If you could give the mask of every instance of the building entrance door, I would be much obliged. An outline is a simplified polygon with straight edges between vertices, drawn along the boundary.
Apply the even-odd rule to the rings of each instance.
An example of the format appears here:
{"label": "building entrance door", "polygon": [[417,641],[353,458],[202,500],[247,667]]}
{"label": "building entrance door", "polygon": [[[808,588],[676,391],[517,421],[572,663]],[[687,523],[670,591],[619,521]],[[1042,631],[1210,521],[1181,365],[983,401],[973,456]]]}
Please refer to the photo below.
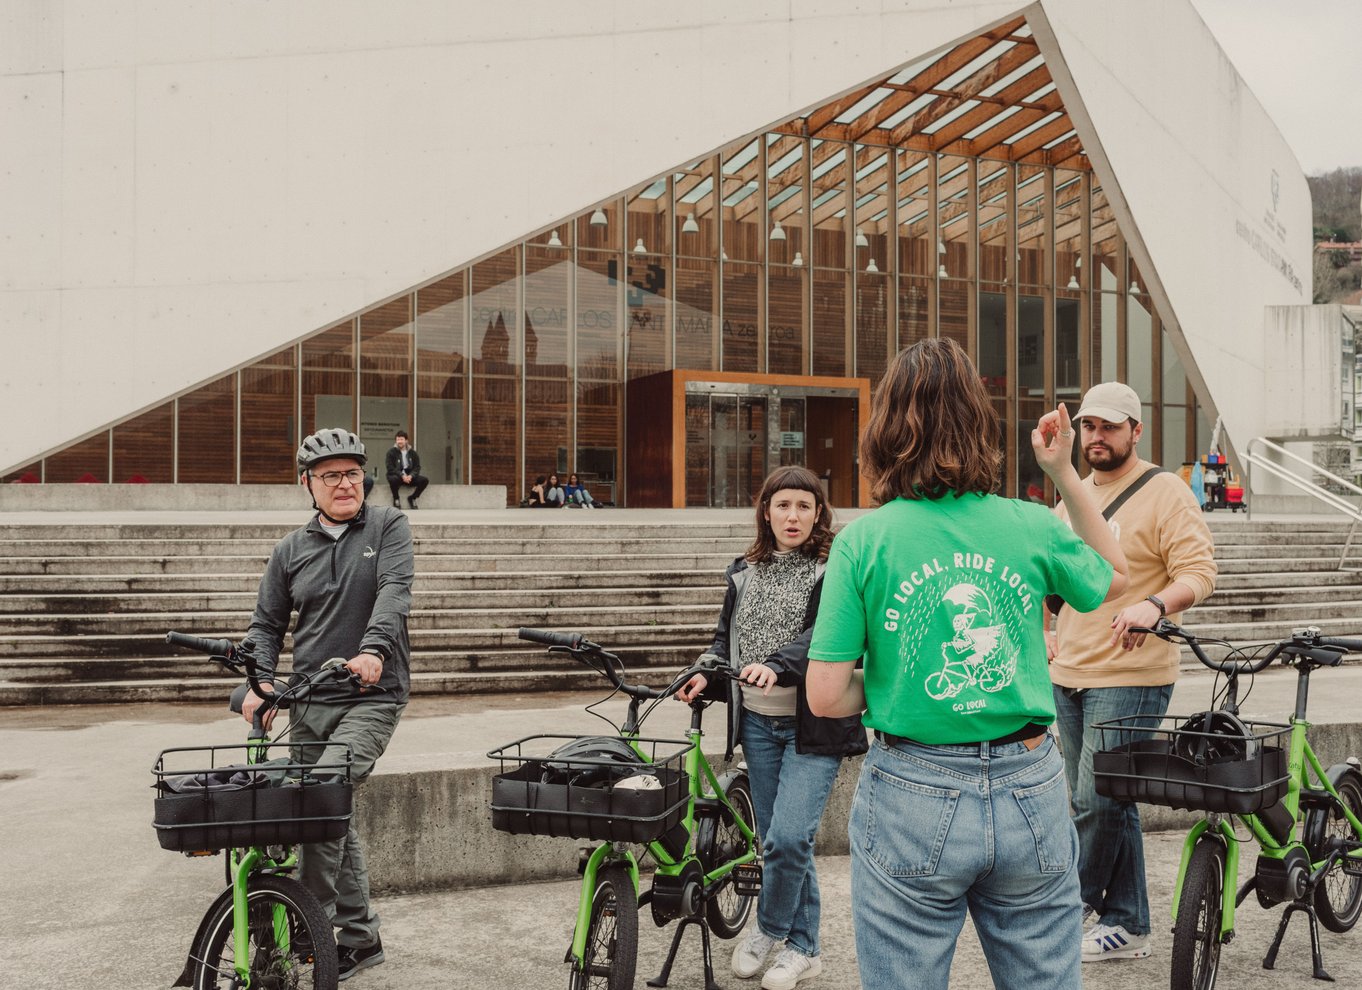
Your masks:
{"label": "building entrance door", "polygon": [[766,473],[767,423],[768,402],[765,396],[712,393],[686,396],[687,472],[687,504],[717,507],[745,507],[753,504]]}

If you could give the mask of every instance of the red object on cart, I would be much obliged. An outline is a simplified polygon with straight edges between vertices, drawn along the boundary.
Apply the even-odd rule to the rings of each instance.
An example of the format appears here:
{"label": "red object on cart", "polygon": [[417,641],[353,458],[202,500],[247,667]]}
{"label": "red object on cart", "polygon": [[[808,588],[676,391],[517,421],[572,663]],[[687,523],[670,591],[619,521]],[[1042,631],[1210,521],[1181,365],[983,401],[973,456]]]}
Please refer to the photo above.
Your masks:
{"label": "red object on cart", "polygon": [[1227,506],[1233,511],[1239,511],[1245,508],[1243,496],[1244,492],[1242,486],[1232,485],[1227,485],[1225,489],[1225,497]]}

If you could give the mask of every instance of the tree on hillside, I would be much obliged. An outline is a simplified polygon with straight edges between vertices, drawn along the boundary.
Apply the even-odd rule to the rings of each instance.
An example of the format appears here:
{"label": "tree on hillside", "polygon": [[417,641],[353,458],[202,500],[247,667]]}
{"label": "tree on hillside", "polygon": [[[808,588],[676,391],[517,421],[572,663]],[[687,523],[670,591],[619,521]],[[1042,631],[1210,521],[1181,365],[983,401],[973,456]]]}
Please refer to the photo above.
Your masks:
{"label": "tree on hillside", "polygon": [[1313,226],[1315,230],[1315,240],[1331,240],[1351,242],[1362,240],[1362,167],[1337,168],[1321,175],[1308,177],[1313,203]]}

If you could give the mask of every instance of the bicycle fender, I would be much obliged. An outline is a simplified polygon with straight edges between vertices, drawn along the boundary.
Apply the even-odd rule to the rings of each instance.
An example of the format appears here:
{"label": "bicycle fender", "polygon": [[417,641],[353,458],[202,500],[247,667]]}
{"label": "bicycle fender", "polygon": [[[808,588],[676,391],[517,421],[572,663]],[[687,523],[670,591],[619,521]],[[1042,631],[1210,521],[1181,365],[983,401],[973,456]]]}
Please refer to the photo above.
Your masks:
{"label": "bicycle fender", "polygon": [[193,939],[191,945],[184,969],[172,986],[179,987],[192,987],[196,958],[202,956],[201,945],[202,941],[206,936],[206,929],[210,919],[214,917],[224,902],[230,903],[234,890],[230,887],[226,887],[217,897],[203,915]]}

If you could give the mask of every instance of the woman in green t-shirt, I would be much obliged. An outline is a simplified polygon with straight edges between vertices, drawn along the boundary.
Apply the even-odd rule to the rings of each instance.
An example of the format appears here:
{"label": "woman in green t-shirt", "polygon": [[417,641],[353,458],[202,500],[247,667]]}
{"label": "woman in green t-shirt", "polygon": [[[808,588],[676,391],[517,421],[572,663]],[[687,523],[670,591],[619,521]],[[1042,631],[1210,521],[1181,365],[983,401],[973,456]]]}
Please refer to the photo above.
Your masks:
{"label": "woman in green t-shirt", "polygon": [[[863,986],[946,989],[953,950],[967,910],[972,915],[997,988],[1079,988],[1081,907],[1077,877],[1077,840],[1069,815],[1061,758],[1045,728],[1055,719],[1041,625],[1042,599],[1054,591],[1080,612],[1093,610],[1126,586],[1126,560],[1105,521],[1081,488],[1072,459],[1073,429],[1063,404],[1040,419],[1031,437],[1036,459],[1070,509],[1071,530],[1043,505],[1000,497],[1000,424],[976,369],[960,346],[947,338],[923,340],[897,355],[876,392],[860,458],[880,508],[848,524],[833,542],[809,655],[807,691],[812,712],[842,717],[860,711],[877,736],[864,762],[850,817],[853,915]],[[863,679],[853,663],[864,656]]]}

